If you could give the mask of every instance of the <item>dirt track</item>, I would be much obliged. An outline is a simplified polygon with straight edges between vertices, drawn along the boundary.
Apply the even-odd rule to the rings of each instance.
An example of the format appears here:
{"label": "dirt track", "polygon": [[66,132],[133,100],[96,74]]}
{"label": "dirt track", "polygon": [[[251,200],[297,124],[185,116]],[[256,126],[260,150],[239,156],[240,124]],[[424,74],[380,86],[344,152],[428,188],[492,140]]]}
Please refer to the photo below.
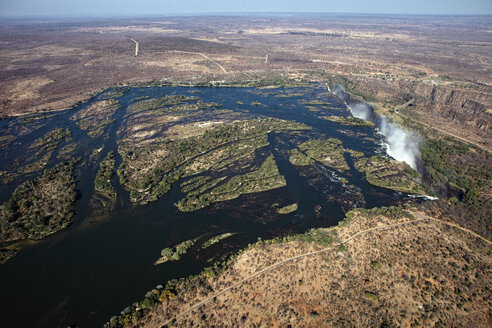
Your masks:
{"label": "dirt track", "polygon": [[[303,254],[286,259],[261,270],[241,280],[217,293],[194,305],[184,312],[178,314],[172,318],[167,320],[161,327],[165,327],[171,323],[183,317],[207,303],[241,285],[246,282],[287,263],[293,261],[306,257],[319,254],[328,251],[332,250],[339,246],[338,244],[321,250]],[[471,234],[492,246],[492,242],[468,229],[462,227],[456,224],[426,217],[422,214],[417,212],[415,214],[417,218],[413,220],[389,225],[367,229],[360,232],[342,241],[340,244],[345,244],[361,236],[371,232],[395,228],[404,225],[418,223],[424,221],[430,221],[450,226]]]}
{"label": "dirt track", "polygon": [[199,55],[212,62],[218,66],[224,73],[228,73],[228,71],[220,64],[206,55],[202,53],[198,52],[194,52],[177,50],[171,50],[167,52],[182,53],[190,54]]}

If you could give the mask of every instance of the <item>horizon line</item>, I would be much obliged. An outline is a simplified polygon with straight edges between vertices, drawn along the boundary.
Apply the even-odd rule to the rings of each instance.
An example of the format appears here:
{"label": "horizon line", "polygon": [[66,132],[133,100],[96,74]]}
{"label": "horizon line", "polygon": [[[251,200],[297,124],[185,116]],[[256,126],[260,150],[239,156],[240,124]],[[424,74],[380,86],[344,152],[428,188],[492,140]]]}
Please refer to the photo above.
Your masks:
{"label": "horizon line", "polygon": [[352,12],[280,12],[204,12],[200,13],[196,12],[180,13],[170,13],[140,14],[65,14],[61,15],[53,14],[39,14],[30,15],[16,14],[4,15],[0,14],[0,19],[38,19],[42,20],[47,19],[71,19],[76,18],[81,19],[86,18],[90,19],[99,18],[142,18],[171,17],[224,16],[262,16],[266,15],[271,16],[280,16],[291,15],[295,16],[320,15],[350,15],[373,16],[429,16],[452,17],[471,17],[480,16],[484,17],[488,16],[492,16],[492,13],[462,14],[448,14],[426,13],[380,13],[376,12],[372,13]]}

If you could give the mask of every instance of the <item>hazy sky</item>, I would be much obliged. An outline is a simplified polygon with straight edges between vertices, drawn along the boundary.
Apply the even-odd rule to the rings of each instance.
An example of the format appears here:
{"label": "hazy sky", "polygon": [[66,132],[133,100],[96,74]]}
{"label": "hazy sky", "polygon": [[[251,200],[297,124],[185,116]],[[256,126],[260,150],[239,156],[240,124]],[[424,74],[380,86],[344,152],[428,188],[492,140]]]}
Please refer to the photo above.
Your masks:
{"label": "hazy sky", "polygon": [[34,15],[49,16],[81,16],[85,15],[98,16],[129,15],[158,15],[220,13],[288,12],[315,12],[334,13],[338,12],[351,13],[386,13],[409,14],[492,14],[492,0],[409,0],[405,1],[395,0],[304,0],[298,1],[284,0],[135,0],[0,0],[0,16],[30,16]]}

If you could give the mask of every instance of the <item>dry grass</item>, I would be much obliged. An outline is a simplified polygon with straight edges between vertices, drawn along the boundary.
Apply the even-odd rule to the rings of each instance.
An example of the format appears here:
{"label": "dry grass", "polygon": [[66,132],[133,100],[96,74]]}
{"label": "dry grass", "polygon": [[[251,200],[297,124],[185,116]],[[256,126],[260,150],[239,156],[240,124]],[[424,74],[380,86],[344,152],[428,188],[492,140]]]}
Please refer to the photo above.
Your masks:
{"label": "dry grass", "polygon": [[[333,250],[290,262],[249,281],[220,296],[170,325],[174,327],[208,327],[212,326],[231,327],[318,327],[322,326],[343,327],[379,327],[384,323],[394,326],[407,327],[440,326],[488,327],[492,322],[488,302],[492,285],[492,250],[489,245],[469,233],[435,222],[423,221],[363,235],[340,247],[335,242]],[[167,319],[186,310],[192,305],[268,266],[294,256],[320,249],[314,243],[292,242],[253,248],[241,255],[231,267],[217,277],[207,278],[200,283],[200,287],[188,287],[185,291],[178,288],[177,297],[158,306],[139,325],[158,328]],[[343,240],[365,229],[401,222],[411,218],[394,218],[359,214],[343,227],[335,228],[337,240]]]}

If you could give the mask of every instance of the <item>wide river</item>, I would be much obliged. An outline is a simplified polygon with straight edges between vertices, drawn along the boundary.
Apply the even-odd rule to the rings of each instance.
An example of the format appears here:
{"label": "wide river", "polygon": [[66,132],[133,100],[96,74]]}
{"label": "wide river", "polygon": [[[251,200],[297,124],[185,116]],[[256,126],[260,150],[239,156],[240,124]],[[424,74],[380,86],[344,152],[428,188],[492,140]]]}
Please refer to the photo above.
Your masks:
{"label": "wide river", "polygon": [[[0,321],[2,327],[65,327],[72,323],[86,328],[101,326],[126,306],[142,299],[147,291],[171,279],[196,274],[223,255],[230,254],[258,240],[302,232],[314,227],[326,227],[336,224],[345,216],[339,204],[328,200],[327,193],[336,192],[336,178],[342,176],[327,168],[325,174],[326,188],[322,190],[308,185],[306,178],[281,155],[284,145],[269,135],[270,147],[280,171],[287,181],[286,187],[266,192],[264,197],[242,196],[222,206],[203,209],[192,213],[180,213],[173,204],[183,197],[178,184],[156,202],[143,206],[131,205],[127,192],[121,189],[116,176],[113,180],[118,193],[117,207],[108,217],[101,220],[88,219],[88,205],[93,192],[93,181],[99,163],[87,161],[76,169],[78,199],[74,222],[69,228],[38,242],[26,242],[17,256],[0,267]],[[203,101],[220,103],[222,108],[246,111],[258,115],[298,121],[312,126],[314,134],[341,139],[344,147],[363,152],[367,156],[384,153],[381,137],[373,127],[359,127],[343,126],[327,120],[319,119],[306,103],[312,99],[322,99],[338,110],[337,115],[348,115],[348,111],[342,101],[316,84],[309,88],[296,88],[288,91],[303,94],[295,97],[275,97],[276,89],[158,87],[129,89],[118,99],[121,107],[113,117],[114,121],[101,138],[90,138],[70,117],[77,111],[102,98],[104,93],[75,108],[26,126],[19,118],[0,121],[1,135],[11,131],[20,135],[10,146],[0,151],[0,170],[10,171],[15,167],[17,158],[24,155],[32,141],[55,128],[70,128],[74,142],[78,142],[77,155],[87,158],[91,151],[102,147],[103,155],[117,148],[117,130],[124,121],[125,108],[136,98],[145,96],[155,98],[174,93],[188,95],[195,91]],[[179,261],[154,266],[162,248],[193,238],[216,235],[229,231],[236,234],[206,249],[194,248]],[[361,191],[367,207],[395,204],[404,199],[405,195],[369,185],[354,168],[352,162],[347,158],[351,170],[344,177]],[[299,204],[299,209],[292,214],[262,218],[261,204],[254,203],[276,198],[287,198]],[[36,177],[39,173],[21,175],[9,184],[0,185],[0,203],[8,200],[14,189],[25,180]],[[56,149],[47,167],[55,165]],[[315,215],[314,207],[321,206],[321,215]],[[246,105],[238,109],[238,99]],[[253,106],[254,101],[260,101],[263,106]],[[117,155],[117,166],[121,160]]]}

